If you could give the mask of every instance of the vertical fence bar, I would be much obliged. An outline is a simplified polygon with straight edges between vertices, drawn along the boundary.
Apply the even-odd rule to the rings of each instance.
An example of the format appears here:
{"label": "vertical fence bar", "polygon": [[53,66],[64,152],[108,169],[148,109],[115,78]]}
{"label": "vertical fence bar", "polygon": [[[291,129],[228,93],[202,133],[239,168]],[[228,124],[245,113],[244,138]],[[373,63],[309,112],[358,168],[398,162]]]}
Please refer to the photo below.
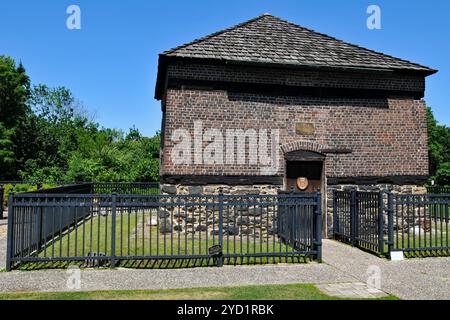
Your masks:
{"label": "vertical fence bar", "polygon": [[[112,216],[111,227],[111,251],[110,255],[111,261],[111,268],[115,268],[116,252],[116,247],[115,249],[116,241],[116,194],[114,191],[111,196],[111,212]],[[136,223],[137,225],[137,220]]]}
{"label": "vertical fence bar", "polygon": [[[393,228],[394,220],[394,197],[392,192],[388,192],[387,196],[388,196],[387,200],[388,200],[387,208],[388,220],[388,254],[390,255],[393,250],[394,242],[394,232]],[[397,229],[398,231],[398,227],[397,225]]]}
{"label": "vertical fence bar", "polygon": [[338,224],[337,206],[336,195],[336,190],[333,189],[332,194],[333,215],[333,222],[332,220],[333,226],[333,238],[336,239],[336,236],[339,231]]}
{"label": "vertical fence bar", "polygon": [[14,229],[13,231],[14,224],[13,199],[14,195],[13,192],[10,192],[8,198],[8,220],[7,241],[7,249],[6,266],[6,270],[9,271],[12,269],[12,261],[11,261],[13,254],[12,245],[13,247],[13,243]]}
{"label": "vertical fence bar", "polygon": [[[220,190],[218,195],[219,207],[218,227],[218,234],[219,240],[218,238],[219,244],[218,242],[219,246],[223,249],[223,215],[224,197],[222,191],[223,190]],[[222,268],[223,264],[223,254],[222,254],[217,257],[217,266]]]}
{"label": "vertical fence bar", "polygon": [[[35,233],[36,240],[35,238],[36,248],[36,255],[38,255],[40,246],[41,246],[41,241],[43,234],[43,226],[42,222],[43,218],[43,207],[41,204],[40,206],[35,209],[37,210],[34,210],[33,215],[36,214],[36,229],[34,235]],[[33,217],[31,217],[31,224],[33,221]],[[76,225],[75,223],[75,227],[76,229]],[[41,201],[41,199],[38,200]]]}
{"label": "vertical fence bar", "polygon": [[322,262],[322,216],[321,197],[321,193],[319,189],[317,192],[317,197],[316,195],[317,200],[315,216],[316,232],[314,242],[316,252],[316,258],[318,262]]}
{"label": "vertical fence bar", "polygon": [[356,246],[356,233],[357,223],[356,219],[357,215],[357,208],[356,193],[356,189],[352,187],[351,191],[350,202],[350,241],[352,246]]}
{"label": "vertical fence bar", "polygon": [[380,191],[378,193],[378,242],[379,250],[380,254],[384,254],[384,192]]}

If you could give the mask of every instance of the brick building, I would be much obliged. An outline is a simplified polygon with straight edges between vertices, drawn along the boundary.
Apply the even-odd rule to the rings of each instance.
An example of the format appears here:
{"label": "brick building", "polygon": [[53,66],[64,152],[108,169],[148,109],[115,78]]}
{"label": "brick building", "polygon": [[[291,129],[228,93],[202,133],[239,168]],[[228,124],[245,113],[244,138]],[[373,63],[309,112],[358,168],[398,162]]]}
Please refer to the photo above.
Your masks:
{"label": "brick building", "polygon": [[420,192],[428,174],[426,112],[424,100],[425,78],[437,71],[427,67],[350,44],[266,14],[235,26],[193,41],[160,54],[155,97],[162,102],[163,119],[162,124],[161,183],[163,193],[217,193],[220,187],[225,193],[275,193],[281,190],[313,191],[321,188],[329,202],[332,189],[353,186],[363,189],[375,188],[392,189],[401,192]]}

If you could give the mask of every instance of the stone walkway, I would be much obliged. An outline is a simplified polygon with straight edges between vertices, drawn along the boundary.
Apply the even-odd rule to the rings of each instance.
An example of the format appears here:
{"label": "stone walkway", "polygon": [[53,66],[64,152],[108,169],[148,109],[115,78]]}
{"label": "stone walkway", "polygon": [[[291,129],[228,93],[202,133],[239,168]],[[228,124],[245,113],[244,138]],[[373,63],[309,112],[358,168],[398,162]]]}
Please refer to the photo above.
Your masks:
{"label": "stone walkway", "polygon": [[359,299],[364,298],[368,299],[379,298],[387,296],[388,294],[378,289],[370,287],[366,284],[361,282],[356,282],[354,283],[341,283],[321,284],[317,284],[316,287],[329,296],[333,296],[343,298],[348,298]]}
{"label": "stone walkway", "polygon": [[[403,299],[450,299],[450,258],[437,258],[413,259],[397,262],[388,261],[343,244],[329,240],[324,240],[324,263],[288,264],[257,266],[232,266],[204,268],[148,270],[124,269],[110,270],[88,269],[80,270],[82,291],[101,290],[138,290],[218,286],[222,287],[242,285],[309,283],[316,284],[320,289],[328,294],[344,297],[370,297],[383,295],[387,292]],[[22,271],[0,272],[0,293],[29,291],[34,292],[71,291],[70,284],[71,273],[66,270],[44,270],[40,271]],[[0,268],[4,268],[6,248],[6,236],[0,236]],[[372,280],[379,273],[382,292],[373,290]]]}

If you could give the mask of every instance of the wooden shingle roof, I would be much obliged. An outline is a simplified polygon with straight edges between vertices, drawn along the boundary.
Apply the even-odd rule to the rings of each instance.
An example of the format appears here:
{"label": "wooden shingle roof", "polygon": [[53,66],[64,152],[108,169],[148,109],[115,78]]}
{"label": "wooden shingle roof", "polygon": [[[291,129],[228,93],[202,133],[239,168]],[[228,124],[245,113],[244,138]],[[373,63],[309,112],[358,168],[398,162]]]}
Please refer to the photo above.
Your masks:
{"label": "wooden shingle roof", "polygon": [[438,71],[425,66],[368,49],[342,41],[327,35],[322,34],[268,14],[264,14],[250,20],[166,51],[160,54],[160,72],[161,70],[161,60],[176,59],[188,59],[216,61],[231,63],[242,63],[291,66],[298,67],[331,68],[366,70],[395,71],[417,72],[426,75],[432,74]]}
{"label": "wooden shingle roof", "polygon": [[308,29],[265,13],[260,16],[240,24],[193,41],[162,53],[161,55],[192,58],[213,59],[283,64],[351,67],[401,69],[418,70],[430,72],[434,70],[424,66],[354,45]]}

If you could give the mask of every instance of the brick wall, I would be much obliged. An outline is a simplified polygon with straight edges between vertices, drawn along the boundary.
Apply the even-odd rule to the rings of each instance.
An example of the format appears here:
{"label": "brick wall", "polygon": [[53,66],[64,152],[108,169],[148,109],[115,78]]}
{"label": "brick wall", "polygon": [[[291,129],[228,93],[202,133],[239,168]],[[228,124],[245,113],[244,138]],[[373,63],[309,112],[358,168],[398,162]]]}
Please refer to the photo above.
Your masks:
{"label": "brick wall", "polygon": [[[215,81],[232,81],[245,87],[247,83],[286,84],[293,86],[311,86],[354,89],[377,89],[408,92],[412,94],[401,97],[387,94],[385,98],[362,98],[279,95],[243,92],[239,90],[189,89],[178,86],[167,88],[163,105],[165,123],[163,127],[163,151],[161,161],[161,175],[261,175],[261,164],[250,162],[259,156],[246,142],[246,163],[227,163],[228,152],[224,150],[223,162],[207,164],[203,163],[175,164],[171,156],[174,143],[171,138],[175,129],[184,129],[194,136],[194,121],[201,121],[204,129],[218,129],[223,135],[224,145],[226,145],[226,129],[260,130],[265,129],[279,129],[279,162],[276,176],[284,176],[283,150],[304,146],[315,152],[333,149],[348,149],[350,153],[338,154],[330,153],[326,155],[325,168],[327,177],[332,178],[363,176],[428,176],[426,113],[424,101],[411,98],[424,89],[424,78],[420,75],[327,73],[310,71],[267,69],[262,68],[185,65],[168,66],[168,78],[180,81],[191,79],[202,80],[213,89]],[[296,123],[312,124],[314,130],[308,134],[296,133]],[[196,148],[190,148],[192,159],[196,154]],[[210,143],[203,141],[203,147]],[[245,132],[237,133],[242,136]]]}
{"label": "brick wall", "polygon": [[[183,128],[194,134],[194,120],[202,120],[203,128],[236,129],[279,129],[281,145],[300,140],[313,142],[326,149],[345,148],[353,151],[348,154],[331,154],[326,157],[326,171],[328,177],[402,175],[428,175],[427,139],[425,106],[423,101],[403,98],[379,99],[343,99],[292,97],[278,97],[240,93],[229,93],[225,91],[181,90],[169,89],[167,93],[166,108],[166,121],[164,139],[164,155],[162,161],[162,174],[195,175],[221,174],[228,175],[249,175],[260,174],[259,166],[247,163],[240,165],[207,164],[175,165],[171,158],[171,151],[174,144],[170,137],[174,129]],[[314,135],[297,134],[294,127],[297,122],[314,124]],[[284,175],[284,162],[281,155],[278,175]]]}

